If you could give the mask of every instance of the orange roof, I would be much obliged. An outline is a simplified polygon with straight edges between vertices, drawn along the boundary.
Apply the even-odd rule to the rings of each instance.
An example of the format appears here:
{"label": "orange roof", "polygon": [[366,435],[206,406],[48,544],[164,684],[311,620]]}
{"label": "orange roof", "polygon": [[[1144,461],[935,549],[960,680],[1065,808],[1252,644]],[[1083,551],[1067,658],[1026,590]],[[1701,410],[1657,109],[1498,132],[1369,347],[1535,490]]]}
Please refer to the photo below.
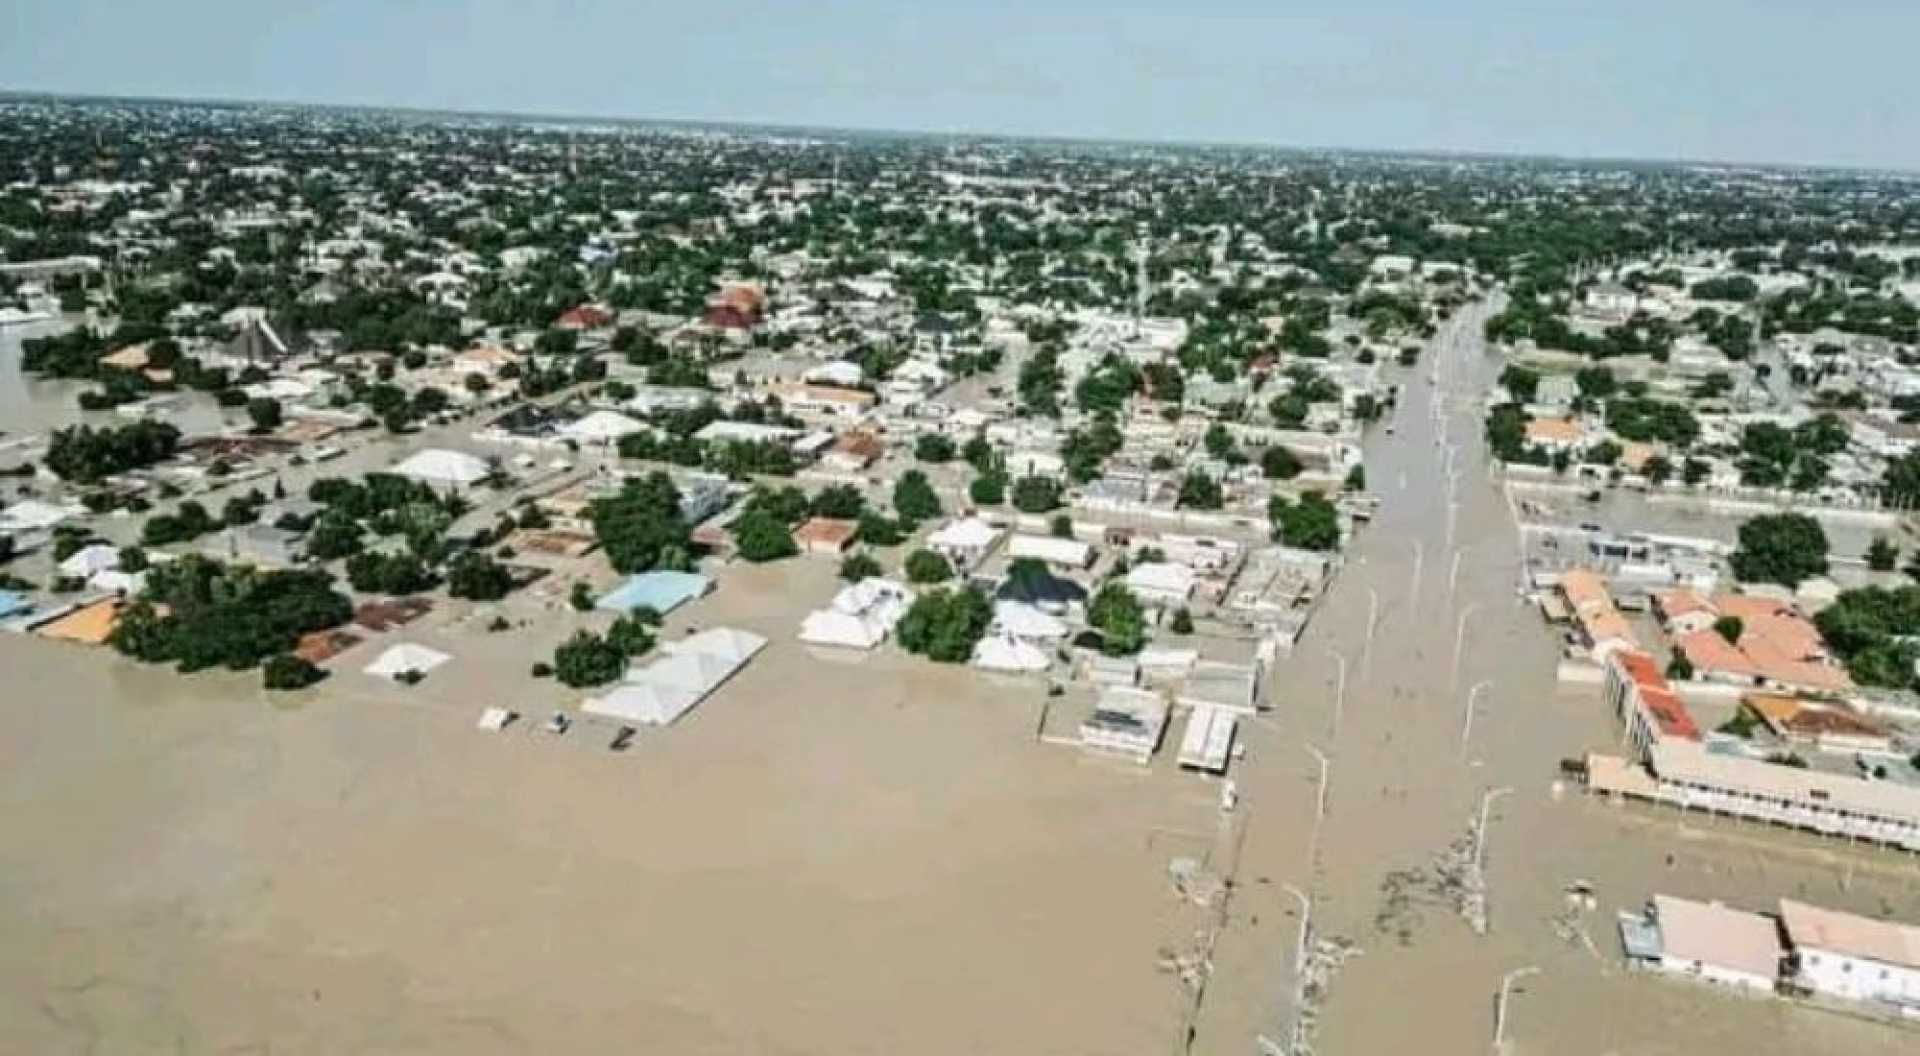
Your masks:
{"label": "orange roof", "polygon": [[106,641],[117,622],[120,603],[118,599],[108,598],[85,605],[38,628],[37,633],[51,639],[72,641],[90,645],[100,645]]}
{"label": "orange roof", "polygon": [[1584,436],[1584,430],[1574,421],[1562,419],[1532,419],[1527,424],[1526,435],[1529,442],[1571,444],[1580,442]]}
{"label": "orange roof", "polygon": [[1599,609],[1613,609],[1613,602],[1603,577],[1587,569],[1574,568],[1562,573],[1559,585],[1561,593],[1565,596],[1571,609],[1577,614],[1586,614]]}
{"label": "orange roof", "polygon": [[1636,650],[1617,653],[1613,659],[1621,667],[1631,681],[1643,688],[1666,690],[1669,685],[1653,657],[1644,652]]}
{"label": "orange roof", "polygon": [[1847,707],[1807,701],[1791,697],[1768,694],[1750,694],[1742,701],[1774,729],[1809,737],[1832,735],[1851,737],[1886,738],[1889,734],[1885,728]]}
{"label": "orange roof", "polygon": [[1640,472],[1649,460],[1659,453],[1659,449],[1655,444],[1635,441],[1629,441],[1622,444],[1621,462],[1629,471]]}
{"label": "orange roof", "polygon": [[869,406],[877,402],[875,394],[863,390],[811,383],[802,383],[785,387],[784,391],[790,394],[803,395],[810,399],[829,402],[852,403],[862,406]]}
{"label": "orange roof", "polygon": [[1701,740],[1700,730],[1678,697],[1668,689],[1642,689],[1640,699],[1644,708],[1658,726],[1661,737],[1675,737],[1696,741]]}
{"label": "orange roof", "polygon": [[1717,613],[1712,603],[1692,589],[1683,588],[1671,591],[1657,593],[1654,597],[1655,604],[1668,620],[1698,612]]}
{"label": "orange roof", "polygon": [[1580,621],[1589,641],[1596,644],[1615,639],[1637,644],[1637,640],[1627,619],[1616,610],[1610,608],[1603,611],[1581,615]]}
{"label": "orange roof", "polygon": [[835,547],[844,547],[851,542],[858,529],[858,522],[851,520],[817,517],[812,517],[793,531],[794,540],[802,546],[814,543],[824,544]]}
{"label": "orange roof", "polygon": [[878,438],[871,433],[862,431],[853,431],[841,435],[834,444],[831,450],[838,453],[849,454],[871,461],[884,454],[885,448]]}

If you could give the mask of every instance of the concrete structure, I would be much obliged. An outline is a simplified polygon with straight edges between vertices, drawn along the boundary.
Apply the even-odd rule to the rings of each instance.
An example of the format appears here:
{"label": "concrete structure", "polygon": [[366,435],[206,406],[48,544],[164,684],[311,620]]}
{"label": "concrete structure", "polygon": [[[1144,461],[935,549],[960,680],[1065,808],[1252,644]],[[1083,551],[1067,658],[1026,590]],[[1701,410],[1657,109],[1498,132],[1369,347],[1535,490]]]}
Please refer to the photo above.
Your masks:
{"label": "concrete structure", "polygon": [[1089,749],[1119,754],[1145,766],[1157,749],[1163,736],[1168,714],[1167,702],[1157,693],[1124,687],[1110,687],[1103,690],[1093,714],[1081,724],[1079,734],[1082,745]]}
{"label": "concrete structure", "polygon": [[1879,1004],[1910,1016],[1920,1015],[1920,927],[1878,920],[1783,899],[1780,903],[1782,925],[1792,949],[1789,979],[1795,986],[1831,998]]}
{"label": "concrete structure", "polygon": [[1654,917],[1658,925],[1661,942],[1660,970],[1757,994],[1771,994],[1778,986],[1784,954],[1777,923],[1767,916],[1733,909],[1717,903],[1701,903],[1658,894],[1654,900]]}
{"label": "concrete structure", "polygon": [[1185,768],[1219,774],[1224,773],[1227,768],[1233,743],[1237,732],[1238,716],[1232,709],[1209,706],[1195,706],[1190,713],[1178,756],[1179,765]]}

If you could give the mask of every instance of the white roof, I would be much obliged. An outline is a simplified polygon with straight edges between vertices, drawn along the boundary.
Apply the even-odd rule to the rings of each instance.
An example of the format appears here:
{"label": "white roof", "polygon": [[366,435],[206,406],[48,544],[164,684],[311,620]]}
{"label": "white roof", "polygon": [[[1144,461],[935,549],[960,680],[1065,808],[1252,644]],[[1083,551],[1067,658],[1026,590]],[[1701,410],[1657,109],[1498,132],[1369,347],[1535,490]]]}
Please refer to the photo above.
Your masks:
{"label": "white roof", "polygon": [[1013,558],[1029,557],[1055,564],[1077,567],[1084,567],[1090,563],[1092,547],[1088,544],[1074,539],[1024,534],[1015,534],[1009,541],[1008,555]]}
{"label": "white roof", "polygon": [[1184,596],[1192,591],[1195,577],[1192,570],[1186,566],[1171,563],[1151,562],[1134,566],[1128,572],[1126,583],[1130,589],[1161,594],[1174,594]]}
{"label": "white roof", "polygon": [[59,571],[63,576],[84,579],[88,578],[96,573],[118,567],[119,561],[118,551],[114,547],[104,544],[92,544],[79,549],[59,564]]}
{"label": "white roof", "polygon": [[614,411],[597,410],[561,427],[559,431],[566,436],[585,441],[596,442],[610,441],[646,429],[645,423]]}
{"label": "white roof", "polygon": [[928,538],[930,546],[960,549],[981,549],[991,545],[999,534],[999,530],[983,519],[972,517],[954,520],[943,526]]}
{"label": "white roof", "polygon": [[409,670],[425,673],[451,660],[451,655],[414,643],[399,643],[390,647],[362,670],[369,675],[390,678]]}
{"label": "white roof", "polygon": [[0,511],[0,525],[12,531],[39,530],[49,529],[75,516],[77,511],[38,500],[28,499],[16,503]]}
{"label": "white roof", "polygon": [[402,476],[431,483],[471,484],[488,475],[485,461],[466,453],[442,449],[426,449],[416,453],[395,466],[393,472]]}
{"label": "white roof", "polygon": [[1765,916],[1720,905],[1696,902],[1658,894],[1653,898],[1666,956],[1685,961],[1693,961],[1767,978],[1777,978],[1782,952],[1775,923]]}
{"label": "white roof", "polygon": [[1002,633],[1011,637],[1028,640],[1064,638],[1070,630],[1064,623],[1034,606],[1014,600],[999,600],[994,605],[994,626]]}
{"label": "white roof", "polygon": [[477,728],[496,732],[502,730],[511,720],[513,713],[506,708],[498,707],[489,707],[484,709],[476,723]]}
{"label": "white roof", "polygon": [[859,364],[848,360],[838,360],[810,369],[804,376],[806,381],[821,382],[847,386],[857,385],[864,380],[865,372]]}
{"label": "white roof", "polygon": [[832,609],[812,611],[803,621],[798,636],[802,641],[818,645],[840,646],[863,649],[872,649],[884,640],[888,629],[875,620]]}
{"label": "white roof", "polygon": [[715,440],[784,441],[801,435],[801,430],[780,426],[725,420],[718,420],[707,424],[694,434],[694,438],[703,442]]}
{"label": "white roof", "polygon": [[1227,709],[1201,705],[1192,709],[1183,737],[1178,759],[1182,765],[1218,772],[1226,767],[1229,752],[1237,729],[1238,715]]}
{"label": "white roof", "polygon": [[729,628],[714,628],[662,646],[663,656],[646,667],[628,670],[626,683],[603,696],[587,700],[582,707],[586,712],[629,722],[652,725],[668,725],[693,707],[729,678],[767,643],[763,636]]}
{"label": "white roof", "polygon": [[1000,635],[989,635],[976,644],[971,661],[974,666],[989,670],[1025,672],[1045,670],[1049,664],[1047,653],[1028,643]]}
{"label": "white roof", "polygon": [[144,588],[147,576],[145,572],[129,574],[115,569],[105,569],[94,574],[88,579],[86,585],[90,590],[125,594],[130,597],[139,594]]}

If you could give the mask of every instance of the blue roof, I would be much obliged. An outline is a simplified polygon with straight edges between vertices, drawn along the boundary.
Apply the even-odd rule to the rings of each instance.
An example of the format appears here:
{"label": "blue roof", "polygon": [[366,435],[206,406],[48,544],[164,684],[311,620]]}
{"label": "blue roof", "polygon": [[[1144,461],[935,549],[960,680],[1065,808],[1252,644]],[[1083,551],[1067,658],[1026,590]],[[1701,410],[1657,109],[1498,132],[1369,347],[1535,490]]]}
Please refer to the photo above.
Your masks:
{"label": "blue roof", "polygon": [[23,594],[11,591],[0,591],[0,617],[5,617],[29,610],[32,606],[28,598]]}
{"label": "blue roof", "polygon": [[710,582],[708,577],[693,573],[670,571],[652,571],[631,576],[623,584],[599,598],[595,606],[600,609],[625,613],[644,606],[663,614],[705,593]]}

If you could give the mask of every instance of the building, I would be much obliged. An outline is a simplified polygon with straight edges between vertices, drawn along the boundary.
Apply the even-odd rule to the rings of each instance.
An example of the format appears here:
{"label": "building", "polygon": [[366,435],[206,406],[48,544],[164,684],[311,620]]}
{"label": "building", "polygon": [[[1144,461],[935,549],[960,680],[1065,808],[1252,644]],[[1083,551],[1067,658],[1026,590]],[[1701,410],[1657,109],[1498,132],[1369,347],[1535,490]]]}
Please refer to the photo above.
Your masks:
{"label": "building", "polygon": [[1920,1015],[1920,927],[1878,920],[1782,899],[1780,919],[1792,951],[1789,963],[1789,981],[1795,986],[1826,997],[1884,1005],[1909,1016]]}
{"label": "building", "polygon": [[1536,418],[1528,421],[1525,432],[1527,444],[1551,451],[1572,451],[1584,445],[1586,438],[1585,430],[1576,422],[1566,419]]}
{"label": "building", "polygon": [[869,578],[842,588],[827,608],[813,611],[804,619],[798,637],[809,644],[865,649],[872,649],[884,640],[912,604],[915,595],[908,587],[894,581],[878,578]]}
{"label": "building", "polygon": [[669,725],[694,707],[742,668],[768,643],[763,636],[731,628],[712,628],[660,646],[662,656],[646,667],[629,670],[624,684],[603,696],[585,701],[582,711],[622,722],[651,725]]}
{"label": "building", "polygon": [[1707,744],[1680,738],[1656,738],[1647,750],[1645,766],[1636,766],[1616,757],[1594,754],[1587,759],[1587,786],[1597,793],[1634,798],[1791,828],[1823,835],[1920,852],[1920,789],[1893,782],[1778,764],[1744,755],[1714,751]]}
{"label": "building", "polygon": [[1182,768],[1218,774],[1224,773],[1228,767],[1232,746],[1236,735],[1239,716],[1231,709],[1198,705],[1191,710],[1177,759]]}
{"label": "building", "polygon": [[723,330],[751,330],[764,319],[767,303],[766,293],[758,286],[746,284],[730,284],[708,299],[702,319],[707,326]]}
{"label": "building", "polygon": [[[1689,589],[1655,595],[1656,612],[1692,666],[1696,678],[1789,692],[1844,693],[1854,688],[1845,667],[1830,654],[1817,627],[1791,603],[1755,594],[1720,593],[1708,599]],[[1716,629],[1720,621],[1729,617],[1739,622],[1740,634],[1731,642]]]}
{"label": "building", "polygon": [[784,410],[798,416],[851,421],[865,418],[877,404],[877,396],[864,390],[817,384],[801,383],[782,386],[775,390]]}
{"label": "building", "polygon": [[1815,750],[1883,756],[1894,756],[1896,747],[1892,731],[1846,705],[1770,694],[1747,694],[1742,702],[1746,710],[1761,721],[1774,736],[1789,743],[1806,746]]}
{"label": "building", "polygon": [[1014,559],[1027,558],[1036,559],[1056,568],[1068,570],[1084,570],[1092,564],[1094,550],[1089,544],[1074,539],[1024,534],[1015,534],[1010,537],[1008,548],[1009,557]]}
{"label": "building", "polygon": [[594,304],[585,304],[570,309],[560,315],[554,324],[556,328],[578,332],[582,331],[602,329],[614,325],[614,316],[606,309]]}
{"label": "building", "polygon": [[810,556],[838,557],[850,548],[858,531],[858,522],[850,520],[821,517],[811,517],[793,530],[792,536],[801,553]]}
{"label": "building", "polygon": [[1605,698],[1622,724],[1625,738],[1631,746],[1635,759],[1644,759],[1655,741],[1666,738],[1700,741],[1702,734],[1681,701],[1672,691],[1653,657],[1635,650],[1619,650],[1610,655],[1605,666]]}
{"label": "building", "polygon": [[841,434],[820,458],[822,468],[837,472],[848,473],[859,473],[885,454],[885,446],[874,434],[860,429]]}
{"label": "building", "polygon": [[952,520],[929,536],[926,542],[929,548],[947,558],[957,571],[963,572],[977,566],[994,548],[1000,539],[1001,530],[978,516]]}
{"label": "building", "polygon": [[1193,570],[1187,566],[1168,562],[1151,562],[1136,565],[1129,569],[1125,580],[1127,588],[1146,606],[1178,606],[1186,604],[1193,592],[1196,577]]}
{"label": "building", "polygon": [[1639,648],[1630,623],[1618,610],[1604,578],[1590,570],[1575,567],[1563,573],[1557,586],[1557,592],[1577,633],[1582,646],[1594,660],[1604,663],[1610,655],[1620,650]]}
{"label": "building", "polygon": [[1168,704],[1158,693],[1119,686],[1109,686],[1102,691],[1093,713],[1079,727],[1080,742],[1088,749],[1119,754],[1143,765],[1148,763],[1161,742],[1168,718]]}
{"label": "building", "polygon": [[487,463],[476,457],[462,452],[430,448],[421,450],[394,466],[392,472],[403,477],[438,487],[465,488],[480,484],[489,474]]}
{"label": "building", "polygon": [[1779,983],[1784,955],[1778,924],[1767,916],[1733,909],[1718,903],[1703,903],[1657,894],[1653,903],[1653,919],[1658,928],[1661,952],[1659,966],[1662,971],[1756,994],[1773,994]]}

